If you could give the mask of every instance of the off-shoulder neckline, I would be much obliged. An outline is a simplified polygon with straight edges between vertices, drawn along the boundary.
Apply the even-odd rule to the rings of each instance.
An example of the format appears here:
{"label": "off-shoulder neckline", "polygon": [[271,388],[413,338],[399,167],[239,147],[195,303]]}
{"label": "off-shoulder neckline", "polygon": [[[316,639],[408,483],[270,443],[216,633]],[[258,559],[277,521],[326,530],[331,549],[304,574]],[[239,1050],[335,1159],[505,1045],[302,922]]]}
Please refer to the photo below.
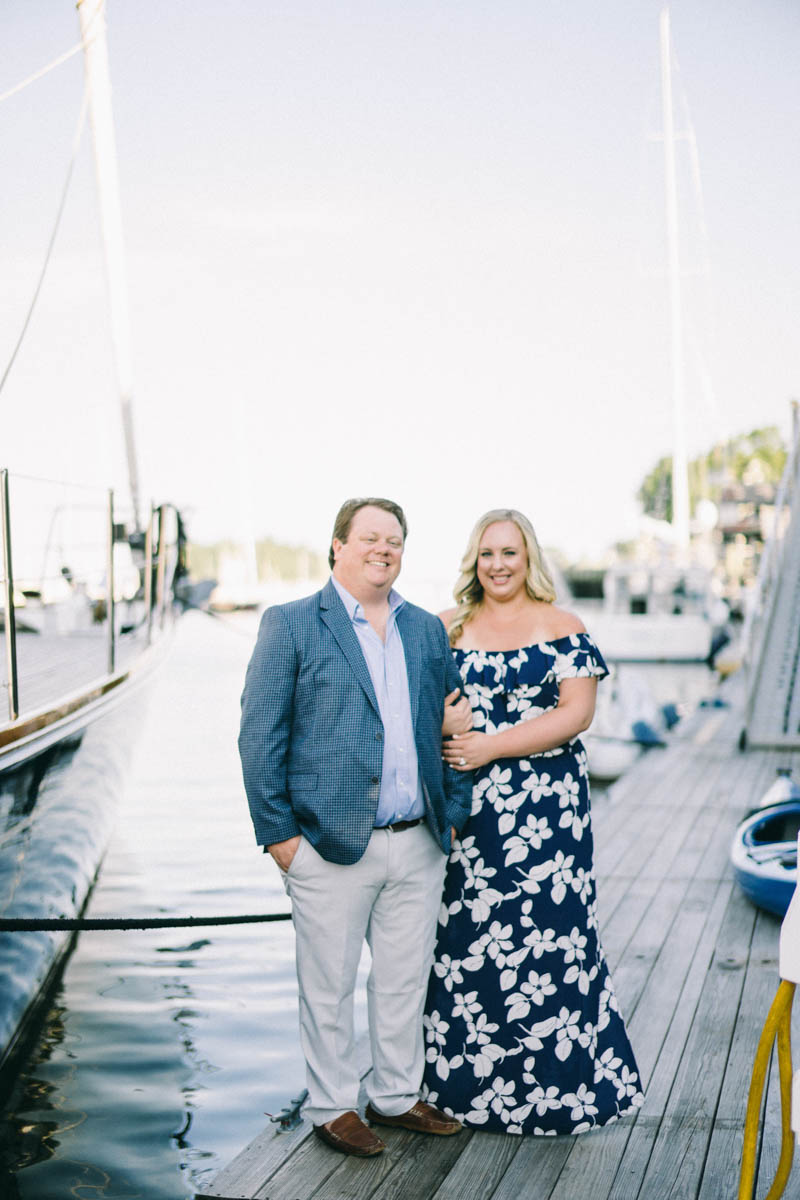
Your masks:
{"label": "off-shoulder neckline", "polygon": [[452,652],[464,654],[482,654],[494,656],[501,655],[514,655],[524,651],[546,646],[555,645],[560,642],[569,641],[576,637],[582,637],[591,639],[587,631],[581,631],[571,634],[563,635],[556,638],[545,639],[510,650],[496,650],[473,648],[464,648],[454,647]]}

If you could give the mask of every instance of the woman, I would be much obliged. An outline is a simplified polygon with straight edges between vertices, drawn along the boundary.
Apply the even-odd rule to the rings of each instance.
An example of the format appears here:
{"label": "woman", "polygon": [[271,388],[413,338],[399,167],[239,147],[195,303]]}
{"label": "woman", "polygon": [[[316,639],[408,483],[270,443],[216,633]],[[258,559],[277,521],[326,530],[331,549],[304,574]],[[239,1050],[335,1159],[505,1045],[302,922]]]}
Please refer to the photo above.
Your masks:
{"label": "woman", "polygon": [[472,814],[450,856],[425,1017],[426,1059],[424,1096],[470,1126],[521,1134],[579,1133],[605,1124],[642,1104],[639,1076],[598,937],[586,757],[578,736],[592,721],[597,681],[608,673],[602,658],[578,618],[554,605],[555,592],[530,522],[516,510],[493,510],[480,519],[472,533],[455,590],[458,607],[442,614],[472,709],[472,730],[454,733],[444,742],[443,756],[454,770],[475,771]]}

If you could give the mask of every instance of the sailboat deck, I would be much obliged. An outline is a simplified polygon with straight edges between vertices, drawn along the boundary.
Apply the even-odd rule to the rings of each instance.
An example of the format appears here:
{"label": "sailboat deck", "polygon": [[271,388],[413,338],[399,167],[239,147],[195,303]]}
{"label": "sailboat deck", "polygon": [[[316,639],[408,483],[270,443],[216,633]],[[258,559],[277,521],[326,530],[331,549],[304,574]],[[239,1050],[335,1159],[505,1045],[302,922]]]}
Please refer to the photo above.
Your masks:
{"label": "sailboat deck", "polygon": [[[108,674],[108,635],[105,626],[62,632],[17,632],[17,653],[20,714],[24,717],[33,712],[59,704],[63,697],[87,688]],[[126,669],[146,645],[144,627],[117,637],[115,650],[115,665],[117,670]],[[1,712],[0,727],[7,722],[7,712]]]}
{"label": "sailboat deck", "polygon": [[[738,751],[741,712],[735,679],[728,708],[701,708],[670,747],[648,751],[597,806],[594,818],[601,932],[645,1086],[645,1101],[636,1116],[579,1137],[526,1138],[468,1130],[449,1138],[429,1138],[394,1129],[380,1129],[388,1149],[373,1160],[344,1157],[312,1137],[308,1121],[283,1134],[270,1125],[197,1197],[235,1200],[431,1200],[638,1200],[705,1200],[736,1195],[748,1085],[757,1041],[778,983],[778,919],[751,906],[734,883],[727,857],[735,825],[771,783],[777,766],[800,767],[800,752]],[[774,1176],[780,1141],[779,1101],[775,1079],[768,1090],[760,1158],[758,1194],[763,1194]]]}

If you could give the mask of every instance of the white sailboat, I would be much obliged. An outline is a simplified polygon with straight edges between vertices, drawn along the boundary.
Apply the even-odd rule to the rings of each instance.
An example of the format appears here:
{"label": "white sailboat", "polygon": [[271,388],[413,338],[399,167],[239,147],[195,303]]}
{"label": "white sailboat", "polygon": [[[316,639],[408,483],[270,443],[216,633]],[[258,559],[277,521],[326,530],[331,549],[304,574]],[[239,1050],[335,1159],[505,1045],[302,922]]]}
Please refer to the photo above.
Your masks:
{"label": "white sailboat", "polygon": [[685,370],[675,146],[676,137],[672,88],[672,53],[669,12],[666,6],[660,15],[661,87],[671,347],[671,396],[673,425],[671,546],[654,565],[625,561],[610,568],[604,579],[602,608],[586,616],[587,623],[607,657],[615,661],[705,661],[711,653],[716,622],[720,616],[719,601],[714,593],[712,576],[708,566],[692,561],[685,419]]}
{"label": "white sailboat", "polygon": [[[121,221],[117,191],[105,38],[104,0],[79,0],[78,5],[93,133],[111,318],[133,518],[127,523],[113,491],[28,477],[0,469],[0,623],[5,651],[5,670],[0,669],[0,692],[6,691],[7,715],[0,711],[0,972],[0,1069],[9,1073],[26,1048],[59,967],[74,942],[68,930],[42,927],[49,918],[75,918],[85,905],[112,829],[116,799],[123,787],[131,748],[140,724],[147,685],[164,656],[182,562],[183,524],[173,505],[151,506],[142,523],[132,428],[130,370]],[[21,929],[18,922],[33,920],[37,929]],[[29,573],[28,563],[41,561],[38,574]],[[28,518],[14,525],[11,517],[20,513]],[[135,579],[122,579],[122,563]],[[17,623],[18,607],[27,619]]]}

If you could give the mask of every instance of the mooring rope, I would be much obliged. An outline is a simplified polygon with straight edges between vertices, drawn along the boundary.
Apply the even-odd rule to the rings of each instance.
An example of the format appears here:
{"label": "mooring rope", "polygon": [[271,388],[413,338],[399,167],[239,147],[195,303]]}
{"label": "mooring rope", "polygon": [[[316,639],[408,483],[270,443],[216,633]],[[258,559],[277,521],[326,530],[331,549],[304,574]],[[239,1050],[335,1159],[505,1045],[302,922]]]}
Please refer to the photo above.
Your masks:
{"label": "mooring rope", "polygon": [[201,926],[215,926],[270,922],[291,920],[291,912],[280,913],[226,915],[204,917],[158,918],[0,918],[0,932],[92,931],[165,929]]}

